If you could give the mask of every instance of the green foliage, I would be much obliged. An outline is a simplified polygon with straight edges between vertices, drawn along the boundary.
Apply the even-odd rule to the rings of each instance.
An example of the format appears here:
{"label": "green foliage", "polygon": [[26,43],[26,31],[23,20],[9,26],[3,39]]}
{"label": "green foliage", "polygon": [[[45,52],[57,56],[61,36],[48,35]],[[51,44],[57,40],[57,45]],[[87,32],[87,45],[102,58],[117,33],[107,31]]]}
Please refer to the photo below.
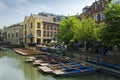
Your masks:
{"label": "green foliage", "polygon": [[94,35],[94,31],[97,27],[95,26],[97,25],[93,19],[91,18],[86,19],[82,19],[82,21],[81,21],[75,16],[70,17],[72,16],[68,17],[68,18],[63,20],[60,22],[60,26],[59,30],[60,30],[58,34],[57,35],[57,36],[60,42],[61,41],[67,42],[67,43],[76,41],[81,42],[88,41],[86,42],[91,42],[97,39],[96,38]]}
{"label": "green foliage", "polygon": [[81,23],[79,19],[78,20],[77,16],[69,16],[68,18],[64,18],[64,19],[60,21],[59,25],[60,25],[59,29],[59,33],[57,34],[58,40],[62,42],[62,41],[66,43],[73,42],[75,39],[75,34],[77,29],[78,31],[78,29],[81,25]]}
{"label": "green foliage", "polygon": [[101,38],[102,34],[101,36],[101,33],[103,29],[105,24],[103,23],[101,23],[97,25],[97,28],[95,28],[93,33],[94,37],[96,40],[96,41],[100,41],[98,42],[102,41]]}
{"label": "green foliage", "polygon": [[92,18],[88,18],[86,19],[82,19],[81,23],[82,21],[82,25],[80,29],[79,27],[80,30],[78,30],[77,39],[78,37],[79,41],[86,41],[91,42],[95,40],[94,34],[93,33],[95,28],[96,30],[96,25],[97,25],[93,19]]}
{"label": "green foliage", "polygon": [[106,25],[101,32],[101,40],[102,40],[107,44],[110,46],[112,46],[116,45],[120,46],[120,5],[114,4],[110,4],[106,7],[105,12],[105,13],[107,24]]}

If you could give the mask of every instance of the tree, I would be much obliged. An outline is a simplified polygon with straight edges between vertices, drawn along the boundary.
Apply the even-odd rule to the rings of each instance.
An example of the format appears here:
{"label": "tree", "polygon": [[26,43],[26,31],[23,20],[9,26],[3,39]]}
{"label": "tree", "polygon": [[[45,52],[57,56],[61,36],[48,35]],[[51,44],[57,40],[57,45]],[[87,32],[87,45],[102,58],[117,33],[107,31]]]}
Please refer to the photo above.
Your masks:
{"label": "tree", "polygon": [[65,42],[66,43],[74,42],[76,38],[75,35],[77,30],[78,33],[77,29],[78,31],[81,26],[81,23],[79,19],[78,20],[77,16],[68,16],[68,18],[65,18],[60,21],[59,24],[60,28],[59,26],[59,33],[57,35],[58,40],[61,41]]}
{"label": "tree", "polygon": [[77,29],[80,29],[76,31],[76,37],[79,41],[83,42],[84,41],[90,42],[90,43],[95,40],[94,33],[93,35],[94,31],[94,28],[95,30],[97,25],[96,22],[91,18],[86,18],[88,19],[84,18],[83,18],[81,22],[82,22],[82,26],[79,28]]}
{"label": "tree", "polygon": [[93,35],[97,42],[98,40],[98,42],[102,41],[101,38],[101,33],[105,25],[105,23],[101,23],[97,25],[98,27],[94,29]]}
{"label": "tree", "polygon": [[106,21],[106,25],[101,32],[101,40],[102,40],[107,44],[110,46],[112,46],[116,45],[120,46],[120,6],[116,4],[110,4],[106,6],[105,10],[104,14],[105,13],[107,23]]}

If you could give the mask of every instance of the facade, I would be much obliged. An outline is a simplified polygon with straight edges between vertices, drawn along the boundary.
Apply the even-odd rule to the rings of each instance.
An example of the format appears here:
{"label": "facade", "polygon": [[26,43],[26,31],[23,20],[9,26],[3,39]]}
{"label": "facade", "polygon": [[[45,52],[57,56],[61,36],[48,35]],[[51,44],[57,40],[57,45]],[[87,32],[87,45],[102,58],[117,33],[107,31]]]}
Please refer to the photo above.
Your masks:
{"label": "facade", "polygon": [[79,15],[80,19],[84,16],[85,17],[92,17],[97,23],[104,22],[105,22],[105,17],[103,13],[103,12],[105,8],[106,4],[110,2],[110,0],[97,0],[99,1],[95,1],[91,6],[87,6],[83,8],[82,13],[81,15],[80,13],[80,17]]}
{"label": "facade", "polygon": [[2,44],[7,44],[7,28],[4,28],[2,31]]}
{"label": "facade", "polygon": [[3,30],[1,28],[0,30],[0,43],[2,43],[2,34]]}
{"label": "facade", "polygon": [[23,23],[21,23],[23,22],[12,25],[7,28],[7,43],[11,44],[12,45],[22,45],[23,41],[23,32],[22,34]]}
{"label": "facade", "polygon": [[48,42],[53,39],[54,39],[56,34],[58,31],[58,26],[59,26],[57,21],[56,18],[57,17],[51,16],[46,16],[48,15],[42,16],[44,15],[31,14],[30,16],[26,16],[24,19],[23,33],[24,41],[25,46],[27,47],[31,46],[28,44],[32,43],[36,43],[38,45],[42,44],[43,42],[48,41]]}

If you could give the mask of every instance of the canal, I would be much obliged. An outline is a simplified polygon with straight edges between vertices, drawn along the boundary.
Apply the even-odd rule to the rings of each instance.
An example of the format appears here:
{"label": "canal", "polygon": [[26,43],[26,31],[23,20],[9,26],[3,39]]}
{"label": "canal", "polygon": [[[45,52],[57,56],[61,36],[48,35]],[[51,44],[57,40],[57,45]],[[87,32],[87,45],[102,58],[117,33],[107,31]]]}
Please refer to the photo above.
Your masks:
{"label": "canal", "polygon": [[75,77],[69,77],[65,78],[61,77],[55,77],[49,74],[44,74],[38,71],[38,69],[31,64],[29,63],[25,63],[26,58],[27,58],[26,56],[22,56],[13,52],[14,51],[0,51],[0,80],[120,80],[120,78],[110,75],[103,73],[99,73],[87,75]]}

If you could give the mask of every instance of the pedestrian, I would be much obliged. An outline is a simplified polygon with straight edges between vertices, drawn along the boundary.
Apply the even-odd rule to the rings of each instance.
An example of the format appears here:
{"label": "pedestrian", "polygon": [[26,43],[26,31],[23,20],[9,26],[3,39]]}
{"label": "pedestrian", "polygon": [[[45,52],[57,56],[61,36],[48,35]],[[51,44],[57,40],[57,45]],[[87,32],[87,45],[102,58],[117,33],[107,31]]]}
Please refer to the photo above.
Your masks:
{"label": "pedestrian", "polygon": [[101,45],[100,52],[101,54],[105,54],[104,53],[105,48],[102,46]]}
{"label": "pedestrian", "polygon": [[114,47],[114,51],[117,52],[118,50],[118,48],[116,44]]}
{"label": "pedestrian", "polygon": [[104,47],[104,55],[106,55],[107,51],[108,53],[107,47]]}

